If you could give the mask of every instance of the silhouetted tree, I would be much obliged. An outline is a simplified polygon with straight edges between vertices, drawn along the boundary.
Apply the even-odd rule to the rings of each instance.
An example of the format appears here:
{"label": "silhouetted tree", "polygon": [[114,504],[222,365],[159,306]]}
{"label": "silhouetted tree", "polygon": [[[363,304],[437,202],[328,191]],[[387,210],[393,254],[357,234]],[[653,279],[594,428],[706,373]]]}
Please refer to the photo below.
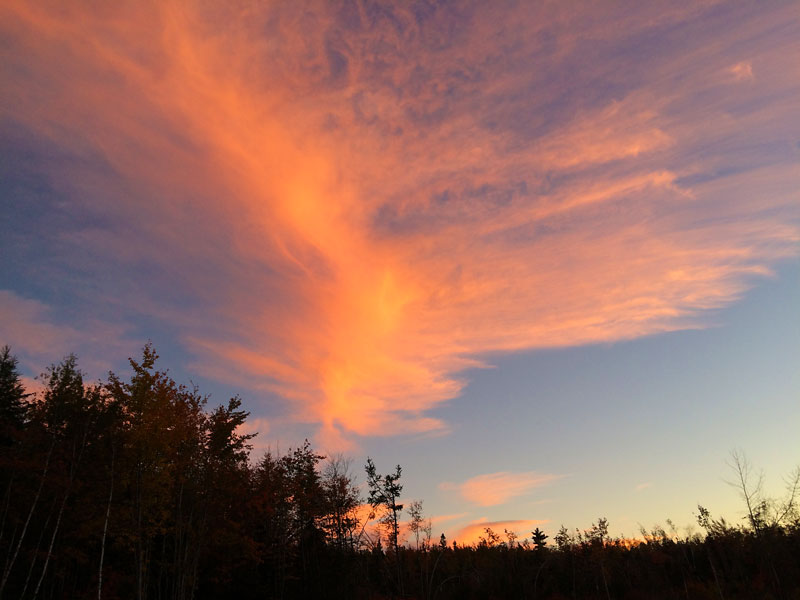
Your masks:
{"label": "silhouetted tree", "polygon": [[387,511],[382,520],[387,527],[389,541],[395,553],[399,553],[399,526],[398,516],[403,508],[403,504],[398,504],[397,500],[400,496],[403,486],[398,483],[402,470],[398,464],[394,474],[381,475],[376,472],[376,468],[372,459],[368,457],[365,468],[367,476],[367,482],[369,493],[369,502],[373,509],[383,508]]}
{"label": "silhouetted tree", "polygon": [[27,395],[21,382],[19,373],[17,368],[18,362],[17,358],[11,354],[10,348],[6,345],[0,351],[0,444],[7,445],[11,442],[13,435],[21,430],[25,422],[27,407],[24,400]]}
{"label": "silhouetted tree", "polygon": [[341,550],[356,550],[359,543],[359,532],[361,525],[357,512],[358,507],[361,501],[360,495],[354,479],[350,472],[350,461],[339,454],[329,458],[323,470],[321,482],[325,500],[323,527],[332,545]]}
{"label": "silhouetted tree", "polygon": [[424,532],[423,501],[416,500],[411,502],[409,509],[410,520],[408,526],[410,531],[415,537],[416,550],[419,550],[419,545],[420,533]]}
{"label": "silhouetted tree", "polygon": [[698,522],[707,534],[681,537],[669,520],[671,535],[657,524],[637,542],[610,537],[607,519],[599,519],[587,530],[561,528],[554,537],[555,548],[546,547],[546,534],[536,527],[531,544],[506,529],[506,541],[488,527],[480,544],[449,544],[442,533],[436,546],[430,547],[430,521],[424,526],[421,501],[411,504],[411,546],[402,548],[399,533],[400,466],[391,475],[379,475],[371,459],[367,461],[369,502],[381,515],[390,550],[378,539],[369,551],[359,544],[358,489],[344,458],[335,456],[325,464],[309,442],[280,456],[267,452],[255,466],[249,462],[249,434],[240,433],[248,416],[237,397],[210,411],[198,389],[180,386],[155,366],[157,355],[148,344],[127,378],[111,374],[103,386],[87,386],[72,355],[43,374],[44,391],[27,401],[9,351],[0,352],[12,397],[22,401],[24,416],[15,422],[13,440],[0,448],[3,495],[0,510],[0,598],[136,598],[158,600],[349,598],[362,599],[404,596],[402,584],[416,582],[413,597],[439,600],[491,598],[663,600],[675,598],[795,598],[800,594],[800,522],[795,503],[800,479],[796,472],[788,479],[786,497],[778,501],[765,497],[742,454],[736,474],[745,497],[746,521],[737,525],[713,518],[708,510],[699,506]]}
{"label": "silhouetted tree", "polygon": [[532,540],[536,549],[539,550],[543,550],[546,545],[546,539],[548,539],[547,535],[537,527],[532,533]]}
{"label": "silhouetted tree", "polygon": [[153,593],[175,596],[188,595],[195,584],[200,549],[205,530],[203,521],[206,496],[202,478],[206,419],[203,408],[207,400],[196,391],[177,384],[163,371],[156,370],[155,365],[158,355],[149,344],[144,348],[141,361],[129,360],[134,373],[127,383],[111,373],[107,389],[123,415],[122,427],[125,451],[118,461],[121,473],[120,484],[124,490],[119,517],[134,556],[136,597],[143,600]]}
{"label": "silhouetted tree", "polygon": [[785,480],[786,486],[786,494],[784,499],[776,499],[765,496],[763,491],[764,477],[763,471],[755,473],[749,460],[742,450],[734,449],[730,454],[729,466],[735,475],[735,481],[728,481],[729,485],[735,488],[744,502],[747,513],[747,520],[749,525],[757,535],[762,533],[765,529],[774,528],[791,523],[798,518],[798,496],[800,496],[800,466],[796,467]]}
{"label": "silhouetted tree", "polygon": [[399,537],[399,525],[398,516],[404,505],[396,503],[404,487],[398,483],[402,472],[401,467],[398,463],[394,474],[381,475],[377,473],[373,460],[368,457],[365,467],[367,478],[367,484],[369,492],[369,502],[374,511],[380,507],[386,511],[381,520],[387,530],[389,541],[392,547],[397,568],[398,585],[401,595],[403,589]]}

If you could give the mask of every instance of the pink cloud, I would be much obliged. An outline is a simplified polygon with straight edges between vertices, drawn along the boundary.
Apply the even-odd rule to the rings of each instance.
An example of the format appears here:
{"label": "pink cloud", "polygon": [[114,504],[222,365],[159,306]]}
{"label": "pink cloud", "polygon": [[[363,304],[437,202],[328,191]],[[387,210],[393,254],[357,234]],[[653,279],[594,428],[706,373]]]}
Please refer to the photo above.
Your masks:
{"label": "pink cloud", "polygon": [[7,290],[0,290],[0,338],[14,350],[36,355],[41,355],[55,351],[62,353],[67,351],[69,341],[78,338],[79,332],[71,327],[54,324],[51,317],[49,307],[36,300],[22,298],[14,293]]}
{"label": "pink cloud", "polygon": [[[92,379],[105,375],[112,364],[108,356],[134,351],[138,342],[127,339],[125,326],[118,324],[110,324],[91,318],[82,319],[79,327],[61,324],[51,307],[37,300],[22,297],[8,290],[0,290],[0,345],[9,345],[13,355],[17,356],[22,368],[34,374],[42,372],[48,365],[59,361],[70,353],[76,353],[80,357],[85,353],[80,362],[81,369]],[[28,377],[27,383],[35,390],[41,387]]]}
{"label": "pink cloud", "polygon": [[563,475],[543,474],[532,471],[522,472],[514,472],[503,471],[494,473],[484,474],[473,477],[460,484],[454,484],[446,482],[440,485],[440,489],[451,490],[457,490],[467,501],[480,506],[492,506],[504,504],[518,497],[528,494],[535,489],[543,486],[563,477]]}
{"label": "pink cloud", "polygon": [[736,82],[754,80],[754,75],[751,61],[742,61],[730,67],[727,71],[733,78]]}

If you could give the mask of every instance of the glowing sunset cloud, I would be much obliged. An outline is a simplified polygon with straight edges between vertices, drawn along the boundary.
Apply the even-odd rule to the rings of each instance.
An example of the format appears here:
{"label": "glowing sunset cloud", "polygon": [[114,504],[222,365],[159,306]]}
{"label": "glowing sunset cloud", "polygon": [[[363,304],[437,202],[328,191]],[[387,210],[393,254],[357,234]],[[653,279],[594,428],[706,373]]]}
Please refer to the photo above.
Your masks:
{"label": "glowing sunset cloud", "polygon": [[529,493],[534,489],[552,482],[564,476],[537,473],[532,471],[515,473],[503,471],[499,472],[479,475],[471,478],[459,485],[444,483],[439,486],[443,489],[457,489],[466,500],[480,506],[493,506],[503,504],[515,498]]}
{"label": "glowing sunset cloud", "polygon": [[[468,513],[455,513],[457,514],[436,515],[423,519],[422,527],[426,527],[429,523],[431,526],[431,543],[436,544],[441,533],[440,529],[444,523],[456,520],[462,519],[468,515]],[[410,545],[416,543],[416,535],[410,526],[411,522],[408,520],[403,520],[398,522],[400,534],[400,538]],[[379,526],[374,525],[372,529],[374,540],[381,531]],[[425,540],[426,534],[422,530],[419,534],[420,543]]]}
{"label": "glowing sunset cloud", "polygon": [[479,519],[472,522],[453,533],[449,539],[454,540],[461,545],[480,544],[481,538],[486,539],[487,537],[486,529],[489,528],[496,534],[500,536],[500,540],[507,543],[506,530],[517,535],[520,541],[525,538],[530,536],[531,530],[539,526],[546,524],[547,520],[519,520],[489,521],[485,519]]}
{"label": "glowing sunset cloud", "polygon": [[[205,375],[281,396],[292,403],[291,419],[320,424],[321,441],[330,448],[352,437],[447,430],[429,411],[459,394],[466,381],[458,373],[487,362],[491,353],[628,339],[713,323],[707,312],[731,304],[780,260],[797,254],[798,179],[795,145],[783,124],[798,121],[798,38],[772,35],[771,25],[797,18],[791,5],[708,39],[685,40],[640,64],[632,61],[651,28],[692,22],[704,5],[653,13],[586,7],[483,4],[460,9],[329,5],[221,3],[212,9],[187,2],[95,6],[9,1],[0,10],[0,34],[4,38],[2,120],[14,134],[49,149],[46,174],[85,219],[77,229],[59,234],[115,273],[117,264],[142,273],[140,286],[118,277],[91,301],[169,321]],[[468,493],[486,506],[478,481]],[[761,143],[758,161],[740,160]]]}

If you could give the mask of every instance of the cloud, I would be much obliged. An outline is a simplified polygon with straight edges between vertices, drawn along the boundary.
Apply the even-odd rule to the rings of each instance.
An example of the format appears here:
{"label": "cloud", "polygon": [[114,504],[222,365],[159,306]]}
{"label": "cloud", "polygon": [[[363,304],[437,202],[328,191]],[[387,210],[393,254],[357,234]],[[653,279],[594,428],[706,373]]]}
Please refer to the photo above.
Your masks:
{"label": "cloud", "polygon": [[[246,385],[269,408],[277,396],[287,401],[292,421],[316,424],[326,447],[345,447],[359,436],[445,432],[448,426],[430,412],[461,393],[468,369],[486,365],[496,353],[613,341],[714,324],[714,311],[737,300],[778,262],[797,255],[798,227],[796,153],[784,143],[787,123],[797,122],[797,79],[788,78],[797,35],[774,35],[771,23],[798,23],[790,9],[778,8],[754,20],[731,14],[735,28],[673,40],[674,31],[691,31],[711,15],[705,5],[631,11],[597,6],[575,11],[548,5],[524,11],[487,5],[465,8],[439,6],[426,17],[401,4],[379,14],[304,3],[208,6],[174,3],[111,5],[99,10],[11,1],[0,9],[4,45],[2,117],[32,151],[23,168],[51,185],[73,219],[47,265],[66,289],[92,289],[92,282],[104,281],[103,294],[79,296],[85,313],[107,309],[128,322],[145,317],[170,330],[192,354],[195,371],[214,379]],[[747,75],[758,59],[760,86],[726,86],[718,74]],[[661,45],[651,56],[640,53],[644,38]],[[46,334],[67,342],[65,330]]]}
{"label": "cloud", "polygon": [[8,290],[0,290],[0,338],[16,352],[23,352],[27,354],[40,355],[54,351],[63,352],[68,348],[69,341],[79,338],[79,332],[71,327],[52,323],[49,307],[36,300],[23,298]]}
{"label": "cloud", "polygon": [[507,530],[512,532],[522,539],[529,536],[533,528],[546,524],[548,520],[519,520],[489,521],[484,518],[472,522],[453,533],[447,538],[451,541],[455,540],[461,545],[479,544],[481,538],[487,538],[486,529],[489,528],[495,533],[500,535],[502,541],[506,541],[506,537],[503,533]]}
{"label": "cloud", "polygon": [[635,486],[635,490],[636,492],[640,492],[653,486],[653,482],[642,482],[644,483],[640,483]]}
{"label": "cloud", "polygon": [[[444,523],[461,519],[469,515],[466,512],[452,514],[434,515],[429,517],[423,516],[423,527],[428,525],[429,520],[431,525],[431,536],[432,543],[436,544],[440,535],[437,531]],[[400,533],[400,537],[406,541],[409,545],[413,543],[416,537],[411,529],[409,520],[398,521]],[[424,539],[424,532],[420,532],[420,540]]]}
{"label": "cloud", "polygon": [[440,489],[449,490],[458,490],[467,501],[480,506],[491,506],[504,504],[511,500],[529,493],[536,488],[543,486],[563,477],[563,475],[543,474],[532,471],[524,472],[512,472],[502,471],[494,473],[484,474],[473,477],[458,485],[448,482],[439,485]]}
{"label": "cloud", "polygon": [[450,514],[444,515],[436,515],[430,518],[433,525],[437,525],[441,523],[462,518],[466,517],[469,513],[463,512],[461,513]]}
{"label": "cloud", "polygon": [[[10,290],[0,290],[0,345],[9,345],[12,353],[18,358],[22,367],[30,373],[37,374],[48,365],[61,359],[71,352],[87,357],[81,360],[81,369],[91,377],[99,377],[105,374],[111,366],[108,357],[131,349],[133,342],[126,335],[123,325],[113,325],[91,318],[80,319],[79,327],[58,323],[58,317],[50,306],[37,300],[22,297]],[[37,390],[42,387],[30,378],[26,378],[26,387],[31,390]]]}
{"label": "cloud", "polygon": [[736,82],[753,80],[754,76],[751,61],[743,61],[734,65],[727,70],[728,72]]}

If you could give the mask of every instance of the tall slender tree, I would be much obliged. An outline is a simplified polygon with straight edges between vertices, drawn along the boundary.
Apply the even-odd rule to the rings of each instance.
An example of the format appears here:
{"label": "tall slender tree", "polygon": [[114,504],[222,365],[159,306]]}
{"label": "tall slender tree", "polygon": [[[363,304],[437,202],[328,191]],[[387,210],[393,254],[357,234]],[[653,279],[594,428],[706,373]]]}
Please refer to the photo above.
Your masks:
{"label": "tall slender tree", "polygon": [[398,517],[404,506],[397,502],[404,487],[398,483],[402,472],[401,466],[397,465],[394,474],[381,475],[377,473],[374,462],[368,456],[365,468],[367,476],[367,482],[369,493],[369,502],[373,509],[384,508],[386,513],[381,521],[387,526],[388,537],[395,554],[399,554],[399,521]]}
{"label": "tall slender tree", "polygon": [[367,482],[369,493],[369,502],[374,510],[380,507],[386,511],[381,520],[387,530],[389,541],[393,550],[397,571],[397,583],[401,595],[403,595],[403,587],[399,537],[399,522],[398,517],[404,506],[397,502],[404,487],[398,483],[402,470],[398,463],[394,474],[381,475],[377,473],[374,462],[368,456],[366,466]]}

